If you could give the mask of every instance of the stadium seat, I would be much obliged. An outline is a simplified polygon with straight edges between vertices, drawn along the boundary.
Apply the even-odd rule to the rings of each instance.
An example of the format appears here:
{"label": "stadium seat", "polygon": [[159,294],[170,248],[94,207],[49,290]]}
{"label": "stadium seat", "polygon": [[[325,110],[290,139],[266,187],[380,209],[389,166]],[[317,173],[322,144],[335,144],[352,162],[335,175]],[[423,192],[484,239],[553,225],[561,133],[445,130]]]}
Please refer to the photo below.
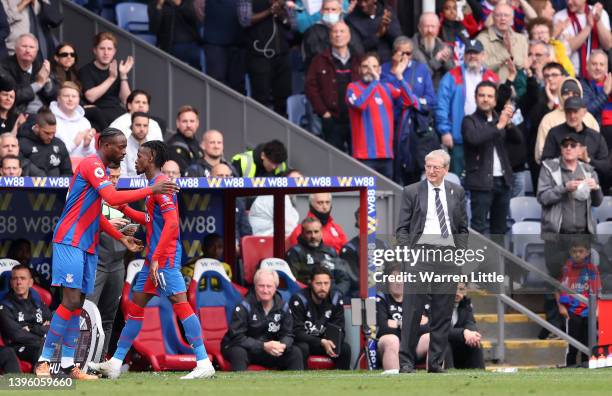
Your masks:
{"label": "stadium seat", "polygon": [[541,221],[541,216],[542,210],[541,206],[535,197],[521,196],[523,197],[515,197],[510,200],[510,216],[515,222],[534,221]]}
{"label": "stadium seat", "polygon": [[149,21],[147,9],[147,4],[127,2],[125,3],[120,3],[115,6],[115,9],[117,24],[120,28],[124,29],[132,33],[145,33],[149,31]]}
{"label": "stadium seat", "polygon": [[513,246],[512,252],[516,255],[522,258],[526,258],[527,248],[529,247],[531,253],[539,249],[535,247],[537,245],[543,247],[543,241],[540,236],[541,228],[541,223],[537,222],[523,221],[525,222],[517,222],[513,224],[511,229]]}
{"label": "stadium seat", "polygon": [[593,220],[598,223],[610,221],[612,220],[612,196],[604,196],[602,203],[597,207],[593,207]]}
{"label": "stadium seat", "polygon": [[293,275],[289,266],[285,260],[277,258],[268,258],[261,261],[260,268],[267,268],[275,270],[278,273],[280,282],[277,290],[281,295],[284,301],[289,301],[290,297],[301,290],[305,285],[296,280],[295,276]]}
{"label": "stadium seat", "polygon": [[332,359],[326,356],[320,355],[314,355],[308,357],[307,362],[307,368],[310,370],[332,370],[336,368],[336,366]]}
{"label": "stadium seat", "polygon": [[306,115],[306,99],[305,95],[301,94],[295,94],[297,95],[292,95],[287,99],[287,103],[288,119],[293,123],[301,126]]}
{"label": "stadium seat", "polygon": [[[18,359],[20,366],[21,372],[24,373],[31,373],[32,371],[33,366],[32,365],[30,362],[22,361],[19,359]],[[1,334],[0,335],[0,346],[5,346],[5,344]]]}
{"label": "stadium seat", "polygon": [[604,245],[608,243],[610,236],[612,236],[612,221],[605,221],[597,224],[596,229],[597,238],[600,243]]}
{"label": "stadium seat", "polygon": [[246,236],[241,239],[241,251],[243,266],[244,280],[249,284],[253,284],[253,277],[259,264],[263,259],[273,257],[273,236]]}

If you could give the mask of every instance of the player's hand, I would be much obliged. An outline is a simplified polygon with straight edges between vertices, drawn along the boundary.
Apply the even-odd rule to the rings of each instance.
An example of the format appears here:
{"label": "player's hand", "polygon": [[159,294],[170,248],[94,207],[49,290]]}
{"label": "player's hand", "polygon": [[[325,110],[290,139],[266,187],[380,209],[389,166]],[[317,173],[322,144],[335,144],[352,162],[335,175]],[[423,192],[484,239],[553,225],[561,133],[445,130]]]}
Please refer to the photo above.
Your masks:
{"label": "player's hand", "polygon": [[331,357],[337,357],[337,356],[334,352],[334,348],[336,347],[333,341],[325,339],[321,339],[321,345],[325,351],[326,354]]}
{"label": "player's hand", "polygon": [[120,240],[127,248],[130,251],[136,253],[142,251],[144,248],[142,241],[132,236],[125,236],[120,239]]}
{"label": "player's hand", "polygon": [[398,328],[398,322],[394,319],[389,319],[387,322],[389,328],[394,328],[392,329]]}
{"label": "player's hand", "polygon": [[115,229],[119,230],[128,224],[129,224],[129,221],[127,219],[123,218],[113,218],[115,219],[110,219],[109,222]]}
{"label": "player's hand", "polygon": [[149,268],[149,275],[154,284],[156,288],[159,284],[159,273],[158,271],[159,267],[158,262],[157,260],[153,260]]}
{"label": "player's hand", "polygon": [[558,305],[559,314],[564,317],[567,318],[569,317],[569,314],[566,306],[561,304]]}
{"label": "player's hand", "polygon": [[178,185],[174,182],[170,180],[164,180],[164,181],[160,183],[156,183],[155,185],[151,187],[153,194],[172,194],[178,192],[180,189]]}

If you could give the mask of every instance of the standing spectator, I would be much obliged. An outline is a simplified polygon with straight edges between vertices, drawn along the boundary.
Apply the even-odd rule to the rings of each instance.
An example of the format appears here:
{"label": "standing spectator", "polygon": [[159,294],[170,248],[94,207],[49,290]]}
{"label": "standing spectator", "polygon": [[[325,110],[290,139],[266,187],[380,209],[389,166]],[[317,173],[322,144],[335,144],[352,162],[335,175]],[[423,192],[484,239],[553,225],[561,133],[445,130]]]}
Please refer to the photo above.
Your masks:
{"label": "standing spectator", "polygon": [[78,61],[78,58],[75,47],[70,43],[66,42],[62,42],[56,47],[51,64],[51,74],[57,83],[60,85],[67,81],[73,82],[82,88],[78,77],[78,73],[76,69],[76,65]]}
{"label": "standing spectator", "polygon": [[575,72],[574,67],[567,53],[567,47],[565,43],[557,39],[553,35],[553,25],[551,20],[546,18],[538,17],[539,18],[532,19],[527,26],[527,30],[531,39],[550,45],[554,51],[554,59],[550,61],[555,61],[561,64],[570,76],[575,77]]}
{"label": "standing spectator", "polygon": [[31,33],[26,33],[19,36],[16,41],[14,55],[1,61],[0,67],[5,74],[11,77],[15,84],[16,97],[15,104],[17,111],[31,114],[35,114],[44,105],[48,105],[51,100],[55,99],[57,87],[55,83],[50,77],[50,64],[48,60],[41,61],[37,60],[37,55],[39,51],[38,40]]}
{"label": "standing spectator", "polygon": [[386,63],[391,57],[392,47],[394,40],[402,34],[400,26],[397,17],[392,9],[383,3],[376,0],[358,0],[356,9],[348,16],[346,20],[353,32],[362,44],[364,52],[376,52],[381,60]]}
{"label": "standing spectator", "polygon": [[408,58],[403,58],[395,69],[398,88],[389,83],[380,81],[381,71],[379,57],[374,53],[368,53],[361,59],[359,68],[360,80],[350,83],[347,88],[346,99],[349,109],[349,117],[351,125],[353,157],[390,179],[393,177],[394,102],[398,101],[402,109],[412,106],[419,110],[420,105],[404,78],[403,74],[408,65]]}
{"label": "standing spectator", "polygon": [[185,105],[180,107],[177,113],[176,126],[178,132],[167,141],[170,158],[179,164],[181,171],[183,176],[190,165],[194,164],[203,157],[203,153],[197,141],[196,136],[199,126],[199,113],[197,109],[189,105]]}
{"label": "standing spectator", "polygon": [[[120,130],[128,137],[131,135],[132,115],[135,112],[149,113],[151,101],[151,95],[145,91],[140,89],[136,89],[131,91],[126,100],[126,104],[127,112],[115,119],[109,126]],[[163,140],[163,133],[158,122],[149,115],[149,132],[150,140]]]}
{"label": "standing spectator", "polygon": [[6,45],[6,41],[10,34],[10,28],[8,18],[6,13],[2,2],[0,2],[0,59],[3,59],[9,56],[8,50]]}
{"label": "standing spectator", "polygon": [[293,322],[291,313],[287,304],[283,302],[281,296],[276,292],[279,281],[276,271],[268,269],[258,269],[254,276],[254,291],[249,293],[241,303],[236,306],[228,330],[223,339],[221,348],[223,355],[231,364],[233,371],[245,371],[249,364],[259,364],[269,368],[273,367],[289,370],[303,370],[303,361],[301,350],[294,346]]}
{"label": "standing spectator", "polygon": [[264,177],[279,176],[285,173],[287,169],[286,161],[288,157],[287,150],[283,143],[278,140],[273,140],[266,143],[259,144],[252,150],[237,154],[232,157],[232,164],[239,177]]}
{"label": "standing spectator", "polygon": [[432,77],[434,88],[438,89],[438,85],[443,75],[454,67],[453,50],[438,37],[440,30],[440,21],[436,14],[429,12],[425,12],[419,17],[418,31],[413,38],[415,45],[415,50],[414,59],[426,65],[428,68]]}
{"label": "standing spectator", "polygon": [[[323,227],[322,230],[322,238],[324,243],[332,248],[337,252],[347,243],[347,238],[345,233],[340,225],[336,223],[331,215],[332,205],[332,195],[329,193],[316,193],[309,196],[309,211],[306,217],[318,219]],[[302,233],[302,228],[299,224],[291,234],[289,242],[291,246],[298,243],[298,238]]]}
{"label": "standing spectator", "polygon": [[[344,339],[344,329],[345,325],[342,295],[337,290],[332,291],[331,287],[333,278],[330,269],[320,265],[315,265],[312,269],[311,280],[307,288],[303,289],[292,296],[289,302],[290,310],[293,317],[293,330],[295,337],[295,346],[301,350],[306,368],[309,355],[322,355],[330,357],[335,363],[337,369],[350,370],[351,352],[350,346]],[[341,337],[332,339],[329,337],[337,334]]]}
{"label": "standing spectator", "polygon": [[587,67],[589,78],[580,80],[588,110],[602,127],[601,131],[608,143],[609,148],[612,144],[612,73],[608,72],[609,59],[605,52],[598,50],[594,50],[590,55]]}
{"label": "standing spectator", "polygon": [[490,81],[496,83],[500,80],[495,73],[483,66],[484,56],[484,46],[477,40],[470,40],[465,49],[465,61],[463,65],[454,68],[444,76],[440,82],[436,102],[435,118],[437,131],[441,138],[442,144],[450,151],[451,159],[451,171],[461,177],[464,170],[464,159],[463,138],[461,132],[461,127],[464,116],[472,114],[476,110],[475,91],[476,85],[482,81]]}
{"label": "standing spectator", "polygon": [[15,109],[15,90],[13,82],[9,79],[0,78],[0,133],[9,132],[16,136],[18,130],[26,119],[26,115],[19,115]]}
{"label": "standing spectator", "polygon": [[602,3],[597,3],[593,6],[588,5],[586,0],[567,0],[567,8],[563,9],[555,14],[552,22],[556,24],[562,21],[569,20],[565,28],[562,33],[563,37],[568,41],[570,50],[570,58],[573,64],[577,76],[584,77],[588,77],[587,66],[587,60],[591,52],[596,49],[602,49],[607,52],[612,46],[612,36],[610,30],[610,19],[609,15],[603,8]]}
{"label": "standing spectator", "polygon": [[18,156],[12,155],[8,155],[0,158],[0,168],[1,172],[0,172],[2,176],[11,177],[18,177],[22,176],[21,161]]}
{"label": "standing spectator", "polygon": [[150,31],[157,35],[157,46],[161,49],[167,52],[198,70],[201,70],[200,55],[200,47],[202,43],[202,39],[198,31],[198,19],[195,10],[193,0],[151,0],[148,5],[149,27]]}
{"label": "standing spectator", "polygon": [[213,167],[219,164],[224,164],[229,167],[233,175],[236,173],[229,162],[226,161],[224,157],[224,139],[223,135],[220,131],[212,129],[205,132],[202,137],[202,141],[200,147],[203,153],[203,157],[186,169],[186,177],[210,177],[211,173]]}
{"label": "standing spectator", "polygon": [[95,141],[95,131],[85,116],[85,110],[79,105],[80,99],[80,89],[75,83],[68,81],[62,84],[59,90],[57,100],[51,103],[50,110],[55,116],[57,123],[57,129],[56,137],[64,142],[71,157],[85,157],[96,152]]}
{"label": "standing spectator", "polygon": [[457,0],[446,0],[442,8],[442,14],[440,19],[441,25],[439,36],[441,40],[451,46],[453,50],[453,60],[458,64],[462,64],[465,47],[468,41],[480,31],[478,24],[469,8],[470,12],[460,16],[457,11]]}
{"label": "standing spectator", "polygon": [[19,147],[19,142],[16,136],[11,133],[0,134],[0,159],[6,156],[16,156],[19,158],[22,171],[21,176],[39,177],[46,176],[45,171],[32,164],[32,162],[21,154]]}
{"label": "standing spectator", "polygon": [[253,99],[268,107],[273,107],[274,111],[283,116],[286,116],[286,102],[291,92],[291,71],[289,57],[289,42],[285,34],[295,26],[294,13],[287,5],[284,0],[237,0],[239,24],[244,28],[244,39],[247,47],[246,64],[250,80]]}
{"label": "standing spectator", "polygon": [[465,117],[462,124],[462,135],[464,143],[466,176],[464,186],[470,192],[471,202],[471,227],[482,235],[488,230],[492,236],[503,236],[507,229],[506,220],[508,215],[512,184],[512,168],[504,139],[512,140],[520,143],[522,139],[521,132],[512,124],[513,106],[507,102],[499,115],[495,112],[497,89],[495,84],[489,81],[482,81],[477,85],[475,94],[477,106],[477,110],[471,115]]}
{"label": "standing spectator", "polygon": [[[305,33],[310,28],[320,22],[331,22],[332,25],[341,19],[343,11],[347,11],[347,15],[351,13],[357,3],[355,0],[351,1],[349,6],[349,0],[333,0],[338,3],[338,9],[333,14],[333,16],[325,12],[325,5],[326,1],[300,0],[296,0],[296,20],[297,30],[301,33]],[[316,8],[320,5],[320,9]]]}
{"label": "standing spectator", "polygon": [[132,120],[132,124],[130,128],[131,132],[127,140],[126,154],[121,162],[120,171],[121,176],[126,177],[137,177],[139,176],[136,170],[135,163],[140,146],[145,142],[153,140],[149,131],[149,127],[150,119],[148,114],[140,112],[134,112],[131,114]]}
{"label": "standing spectator", "polygon": [[484,62],[487,67],[498,74],[502,83],[506,81],[510,73],[507,62],[513,62],[517,69],[525,66],[528,53],[528,43],[527,38],[523,35],[515,32],[512,27],[514,12],[511,6],[506,3],[501,2],[497,4],[493,13],[493,25],[486,30],[480,33],[476,38],[483,44],[485,51],[485,57]]}
{"label": "standing spectator", "polygon": [[0,328],[3,337],[10,347],[14,349],[20,359],[35,364],[38,358],[43,340],[49,328],[51,313],[48,307],[41,301],[39,296],[32,293],[33,280],[30,268],[22,263],[12,268],[11,273],[10,290],[8,294],[0,303]]}
{"label": "standing spectator", "polygon": [[117,39],[111,32],[100,32],[94,38],[94,46],[93,51],[95,59],[81,68],[78,75],[86,101],[101,110],[105,123],[104,128],[126,111],[123,106],[131,92],[128,80],[128,74],[132,68],[134,63],[132,56],[128,56],[126,60],[118,62],[115,58],[117,50]]}
{"label": "standing spectator", "polygon": [[[349,44],[351,37],[350,30],[344,22],[339,22],[329,27],[329,39],[332,46],[314,57],[306,77],[305,93],[314,110],[322,119],[322,130],[325,140],[340,150],[349,153],[351,152],[351,132],[348,115],[347,105],[345,99],[347,86],[350,82],[358,79],[358,68],[359,60],[357,55],[349,49]],[[338,4],[337,0],[333,0],[330,4]]]}

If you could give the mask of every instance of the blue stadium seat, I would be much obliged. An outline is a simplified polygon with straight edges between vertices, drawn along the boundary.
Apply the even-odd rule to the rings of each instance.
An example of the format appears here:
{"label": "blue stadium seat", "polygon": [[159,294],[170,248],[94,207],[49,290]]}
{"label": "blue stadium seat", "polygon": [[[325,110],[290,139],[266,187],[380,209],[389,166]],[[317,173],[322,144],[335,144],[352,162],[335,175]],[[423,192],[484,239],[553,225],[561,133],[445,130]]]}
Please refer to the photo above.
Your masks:
{"label": "blue stadium seat", "polygon": [[541,217],[542,209],[540,204],[535,197],[523,196],[521,197],[515,197],[510,200],[510,216],[515,222],[534,221],[540,221]]}
{"label": "blue stadium seat", "polygon": [[609,240],[612,235],[612,221],[605,221],[597,224],[596,229],[597,238],[599,242],[603,245],[606,245],[609,241]]}
{"label": "blue stadium seat", "polygon": [[268,258],[263,260],[260,265],[260,268],[267,268],[275,270],[278,273],[280,282],[279,286],[277,290],[281,295],[284,301],[288,302],[291,296],[301,290],[301,289],[306,286],[297,281],[286,261],[279,258]]}
{"label": "blue stadium seat", "polygon": [[511,230],[513,246],[512,251],[515,255],[525,259],[528,253],[534,255],[536,251],[543,250],[544,243],[540,236],[541,228],[541,222],[525,221],[513,223]]}
{"label": "blue stadium seat", "polygon": [[19,264],[19,262],[15,260],[7,258],[2,258],[4,259],[0,259],[0,300],[2,300],[6,294],[10,291],[10,287],[11,271],[14,266]]}
{"label": "blue stadium seat", "polygon": [[597,207],[593,207],[593,220],[598,223],[605,222],[612,220],[612,196],[605,196],[601,204]]}
{"label": "blue stadium seat", "polygon": [[149,21],[146,4],[127,2],[125,3],[121,3],[116,5],[115,9],[117,24],[119,27],[132,33],[145,33],[149,31]]}

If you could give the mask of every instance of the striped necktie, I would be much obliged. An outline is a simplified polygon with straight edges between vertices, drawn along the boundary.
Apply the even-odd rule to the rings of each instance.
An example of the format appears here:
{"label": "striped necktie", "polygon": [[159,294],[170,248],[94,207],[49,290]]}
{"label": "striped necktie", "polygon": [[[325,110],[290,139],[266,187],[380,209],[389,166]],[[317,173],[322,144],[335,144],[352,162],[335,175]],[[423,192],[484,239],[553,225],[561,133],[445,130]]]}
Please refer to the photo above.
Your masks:
{"label": "striped necktie", "polygon": [[441,188],[434,188],[435,194],[435,201],[436,211],[440,226],[442,238],[446,239],[449,235],[448,228],[446,223],[444,210],[439,194]]}

